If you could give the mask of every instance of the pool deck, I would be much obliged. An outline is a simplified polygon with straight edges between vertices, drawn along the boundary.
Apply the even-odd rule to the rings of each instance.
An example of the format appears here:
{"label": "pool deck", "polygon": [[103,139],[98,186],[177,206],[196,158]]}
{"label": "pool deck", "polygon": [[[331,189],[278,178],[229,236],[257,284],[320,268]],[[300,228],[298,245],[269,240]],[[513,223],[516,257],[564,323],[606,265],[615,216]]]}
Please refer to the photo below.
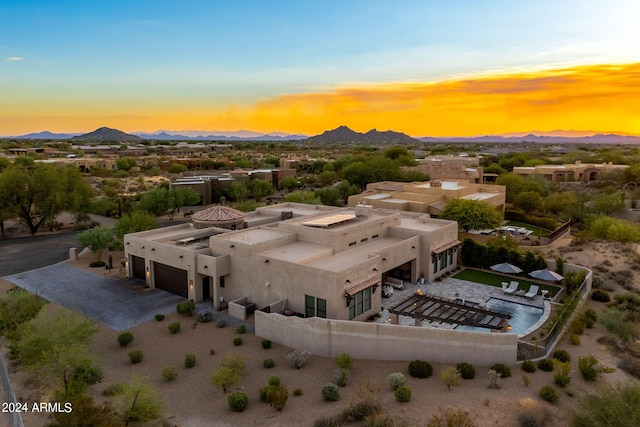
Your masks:
{"label": "pool deck", "polygon": [[[387,308],[395,305],[419,290],[423,293],[451,299],[459,299],[484,305],[491,298],[497,298],[517,303],[533,306],[543,309],[544,313],[540,320],[530,328],[519,335],[519,337],[525,336],[541,326],[550,314],[550,301],[537,294],[532,300],[522,296],[505,294],[501,288],[452,278],[446,278],[441,281],[421,284],[412,284],[405,281],[403,290],[394,289],[391,297],[382,299],[382,306],[381,317],[375,321],[379,323],[387,323],[390,316]],[[438,323],[423,321],[418,326],[448,329],[456,328],[456,324]],[[406,316],[400,316],[399,324],[412,326],[417,324],[415,320]]]}

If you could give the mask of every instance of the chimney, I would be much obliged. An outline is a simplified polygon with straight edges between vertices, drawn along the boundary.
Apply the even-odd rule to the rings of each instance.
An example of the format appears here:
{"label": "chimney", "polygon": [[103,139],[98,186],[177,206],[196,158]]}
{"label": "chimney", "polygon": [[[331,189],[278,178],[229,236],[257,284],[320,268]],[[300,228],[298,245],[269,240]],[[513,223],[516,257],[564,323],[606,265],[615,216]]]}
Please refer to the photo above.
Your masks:
{"label": "chimney", "polygon": [[355,207],[356,218],[357,217],[363,217],[368,218],[372,216],[373,210],[373,206],[358,203]]}

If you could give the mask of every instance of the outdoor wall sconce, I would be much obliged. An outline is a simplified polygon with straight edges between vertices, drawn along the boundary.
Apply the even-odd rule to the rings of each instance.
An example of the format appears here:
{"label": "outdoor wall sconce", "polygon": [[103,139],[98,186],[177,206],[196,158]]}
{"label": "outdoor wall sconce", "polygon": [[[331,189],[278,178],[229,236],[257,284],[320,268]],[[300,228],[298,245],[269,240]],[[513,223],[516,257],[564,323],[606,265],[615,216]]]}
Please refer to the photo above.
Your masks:
{"label": "outdoor wall sconce", "polygon": [[269,260],[268,259],[263,262],[265,263],[269,263]]}
{"label": "outdoor wall sconce", "polygon": [[146,267],[146,272],[147,278],[150,274],[149,267]]}
{"label": "outdoor wall sconce", "polygon": [[151,251],[155,251],[157,249],[153,248],[152,247]]}
{"label": "outdoor wall sconce", "polygon": [[194,288],[193,280],[189,280],[189,288],[192,289]]}
{"label": "outdoor wall sconce", "polygon": [[375,272],[379,271],[378,270],[378,269],[374,267],[372,270]]}
{"label": "outdoor wall sconce", "polygon": [[372,292],[374,295],[378,286],[378,284],[374,284],[372,287]]}
{"label": "outdoor wall sconce", "polygon": [[181,255],[180,254],[179,259],[183,259],[184,257],[185,256]]}
{"label": "outdoor wall sconce", "polygon": [[349,307],[352,300],[353,300],[353,296],[347,293],[345,293],[346,302],[346,306]]}
{"label": "outdoor wall sconce", "polygon": [[352,282],[348,279],[346,279],[346,283],[350,283]]}

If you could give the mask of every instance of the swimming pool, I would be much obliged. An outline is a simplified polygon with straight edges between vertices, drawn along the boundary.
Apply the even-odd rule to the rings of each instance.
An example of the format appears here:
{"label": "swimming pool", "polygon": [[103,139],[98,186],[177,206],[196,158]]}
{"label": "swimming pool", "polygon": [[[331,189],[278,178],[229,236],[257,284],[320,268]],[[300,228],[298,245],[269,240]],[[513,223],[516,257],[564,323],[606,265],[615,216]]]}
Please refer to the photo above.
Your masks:
{"label": "swimming pool", "polygon": [[[516,333],[521,335],[535,324],[542,316],[545,311],[541,308],[497,298],[490,298],[486,303],[486,308],[511,315],[509,322],[512,329],[508,333]],[[460,325],[455,328],[457,330],[478,331],[489,332],[490,330],[486,328]]]}

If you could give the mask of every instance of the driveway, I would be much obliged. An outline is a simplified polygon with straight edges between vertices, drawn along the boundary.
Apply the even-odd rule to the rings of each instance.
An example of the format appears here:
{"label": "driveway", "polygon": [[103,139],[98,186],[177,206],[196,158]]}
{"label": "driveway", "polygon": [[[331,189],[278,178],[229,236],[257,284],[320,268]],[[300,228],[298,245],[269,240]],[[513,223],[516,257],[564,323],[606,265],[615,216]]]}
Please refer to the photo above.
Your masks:
{"label": "driveway", "polygon": [[134,288],[134,281],[113,279],[92,274],[72,267],[63,262],[31,271],[5,276],[5,280],[40,296],[51,302],[82,313],[87,317],[117,331],[121,331],[152,319],[158,313],[166,314],[175,311],[177,303],[184,302],[185,298],[157,289],[142,289]]}

